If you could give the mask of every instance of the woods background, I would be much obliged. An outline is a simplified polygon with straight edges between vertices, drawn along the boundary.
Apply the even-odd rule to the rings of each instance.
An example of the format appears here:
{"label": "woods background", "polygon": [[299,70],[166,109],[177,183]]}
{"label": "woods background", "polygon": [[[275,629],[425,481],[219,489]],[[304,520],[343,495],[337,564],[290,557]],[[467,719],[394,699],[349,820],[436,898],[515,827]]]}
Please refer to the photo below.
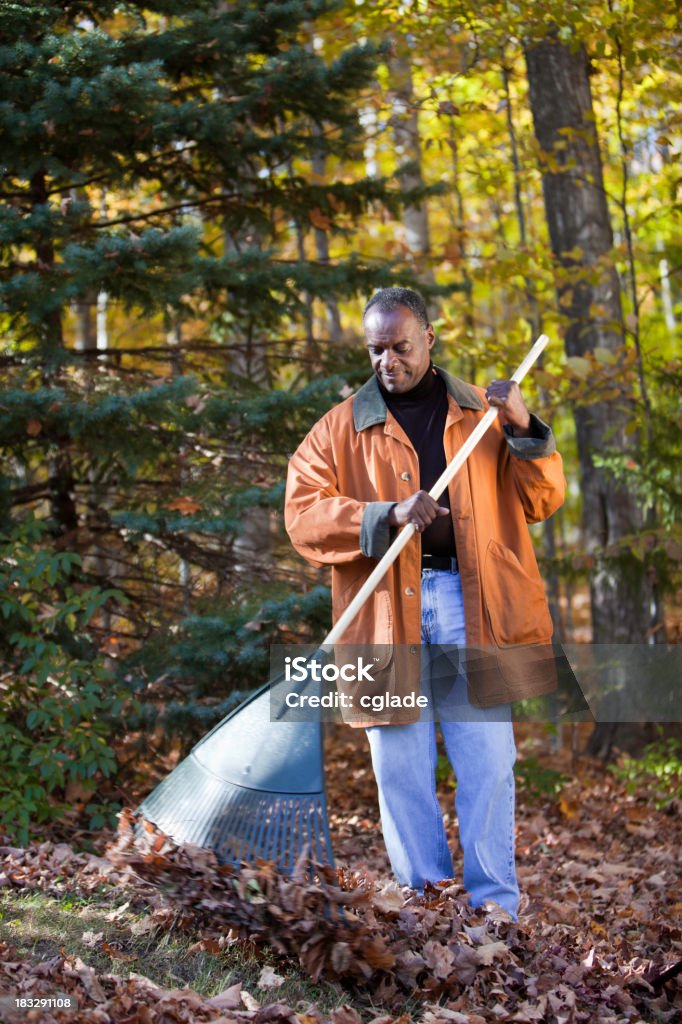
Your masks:
{"label": "woods background", "polygon": [[[680,463],[680,120],[682,105],[677,4],[666,2],[349,2],[48,2],[0,3],[0,296],[2,391],[0,398],[0,826],[23,841],[50,822],[92,828],[115,823],[115,811],[150,786],[248,691],[268,678],[269,644],[318,638],[329,625],[328,579],[295,556],[283,530],[281,510],[287,459],[316,418],[370,375],[360,333],[361,309],[374,287],[398,282],[427,292],[438,338],[435,361],[477,385],[510,374],[540,330],[552,337],[543,362],[524,388],[529,405],[552,424],[570,481],[567,503],[551,521],[533,529],[558,639],[609,644],[679,641]],[[621,731],[602,723],[591,738],[592,751],[605,757],[655,738],[652,729]]]}

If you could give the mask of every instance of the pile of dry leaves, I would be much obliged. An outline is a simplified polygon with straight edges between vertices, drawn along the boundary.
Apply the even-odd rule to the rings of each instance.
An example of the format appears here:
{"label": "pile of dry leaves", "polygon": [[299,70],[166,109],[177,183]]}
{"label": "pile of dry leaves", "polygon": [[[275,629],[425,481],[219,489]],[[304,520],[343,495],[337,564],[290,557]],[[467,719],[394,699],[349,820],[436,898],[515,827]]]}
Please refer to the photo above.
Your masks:
{"label": "pile of dry leaves", "polygon": [[[133,811],[122,813],[118,837],[102,857],[74,853],[67,845],[47,843],[24,850],[0,848],[0,885],[56,893],[74,890],[86,893],[102,886],[148,909],[152,923],[164,929],[186,930],[209,949],[221,950],[243,940],[268,947],[285,960],[295,959],[312,979],[335,979],[346,988],[349,1005],[324,1018],[314,1006],[298,1012],[279,1001],[262,1007],[237,985],[209,1001],[187,990],[166,992],[140,976],[97,975],[76,958],[60,957],[36,966],[11,962],[11,949],[0,950],[0,992],[77,993],[80,1010],[33,1019],[153,1024],[170,1021],[289,1021],[293,1024],[358,1024],[363,1021],[435,1024],[487,1024],[491,1022],[546,1022],[553,1024],[672,1021],[682,1019],[679,806],[658,812],[642,797],[628,796],[607,773],[594,767],[566,788],[557,804],[519,809],[518,860],[524,898],[518,923],[493,905],[473,911],[460,884],[442,884],[419,898],[388,880],[372,806],[344,814],[343,798],[333,799],[336,848],[345,852],[347,865],[334,871],[300,862],[292,878],[280,875],[266,862],[238,871],[218,864],[211,852],[189,845],[178,847],[148,822],[136,831]],[[261,988],[279,985],[278,975],[267,967]],[[361,862],[348,855],[354,846],[363,853]]]}

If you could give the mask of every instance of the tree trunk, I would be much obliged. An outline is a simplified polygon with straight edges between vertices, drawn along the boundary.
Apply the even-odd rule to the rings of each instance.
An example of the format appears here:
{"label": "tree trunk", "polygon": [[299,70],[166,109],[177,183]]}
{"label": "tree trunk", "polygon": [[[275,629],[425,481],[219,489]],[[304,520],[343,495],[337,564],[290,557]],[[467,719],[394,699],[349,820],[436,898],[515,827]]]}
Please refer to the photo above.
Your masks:
{"label": "tree trunk", "polygon": [[[506,105],[506,114],[513,174],[515,206],[520,245],[525,250],[527,241],[526,218],[523,197],[521,170],[513,112],[509,70],[505,63],[502,68],[502,76]],[[556,637],[561,642],[566,640],[561,611],[559,578],[556,563],[555,521],[553,516],[543,522],[543,539],[544,553],[548,566],[546,573],[547,579],[548,602]],[[534,341],[542,332],[542,319],[533,281],[528,279],[526,290],[526,299],[528,306],[526,317]],[[543,404],[547,404],[548,397],[544,388],[540,385],[539,392]]]}
{"label": "tree trunk", "polygon": [[[467,229],[467,222],[461,178],[459,144],[454,101],[450,98],[448,112],[448,142],[451,152],[452,194],[456,206],[451,212],[451,220],[453,229],[454,255],[455,261],[461,265],[461,271],[465,305],[464,319],[465,335],[468,341],[473,341],[476,331],[474,297],[474,284],[469,269],[470,254],[468,250]],[[468,378],[472,383],[476,383],[476,363],[475,358],[472,354],[468,371]]]}
{"label": "tree trunk", "polygon": [[[418,111],[413,91],[411,59],[409,53],[402,51],[390,59],[391,83],[394,95],[393,112],[390,121],[393,130],[395,149],[399,161],[408,164],[410,168],[399,175],[401,183],[406,190],[424,187],[421,158],[421,146],[418,119]],[[422,275],[428,281],[434,281],[433,270],[427,263],[431,248],[428,213],[426,202],[404,207],[402,217],[405,234],[405,242],[411,252]],[[430,319],[435,319],[438,314],[437,303],[430,299],[427,305]]]}
{"label": "tree trunk", "polygon": [[[571,49],[551,35],[525,51],[535,134],[543,152],[542,176],[545,208],[552,248],[560,270],[557,283],[560,310],[566,318],[565,348],[569,356],[583,356],[600,346],[616,352],[624,343],[619,279],[611,255],[612,233],[605,192],[589,79],[588,60],[584,48]],[[581,405],[574,410],[576,424],[583,504],[582,517],[585,548],[596,558],[590,581],[593,643],[647,643],[650,637],[652,590],[638,562],[622,548],[617,558],[606,558],[603,550],[640,529],[644,520],[634,495],[593,463],[593,455],[609,449],[630,447],[634,439],[625,432],[634,415],[634,404],[621,398],[613,402],[600,399],[593,405]],[[603,731],[610,731],[609,722],[598,725],[592,747],[607,757],[618,742],[617,729],[605,747]]]}
{"label": "tree trunk", "polygon": [[[42,319],[40,336],[44,351],[44,361],[51,366],[60,363],[63,352],[63,340],[62,309],[55,307],[46,312]],[[55,265],[55,252],[53,240],[48,229],[45,233],[36,232],[35,250],[37,267],[42,273],[52,273]],[[48,192],[46,171],[41,168],[33,176],[30,181],[30,200],[32,212],[48,205]]]}
{"label": "tree trunk", "polygon": [[[391,59],[390,64],[392,88],[395,96],[391,120],[397,156],[412,165],[410,170],[401,175],[401,180],[406,189],[423,187],[424,183],[421,167],[421,151],[417,110],[414,100],[410,56],[404,53]],[[430,241],[427,209],[425,203],[413,206],[406,206],[403,215],[406,243],[415,255],[427,255],[430,250]]]}
{"label": "tree trunk", "polygon": [[[75,500],[75,484],[68,436],[57,441],[58,451],[48,457],[50,511],[53,521],[52,531],[57,538],[77,531],[79,520]],[[46,387],[51,387],[58,383],[59,369],[64,351],[62,312],[60,307],[55,306],[44,313],[40,326],[40,338],[43,350],[42,384]],[[54,243],[48,232],[39,234],[35,245],[36,263],[44,274],[53,274],[55,265],[55,252]],[[48,187],[46,171],[41,168],[32,177],[30,183],[30,198],[33,212],[48,205]]]}
{"label": "tree trunk", "polygon": [[[338,345],[342,339],[342,328],[338,304],[334,299],[330,298],[326,302],[326,315],[329,338],[333,344]],[[315,227],[314,232],[316,253],[319,263],[327,265],[330,261],[329,239],[327,232]],[[326,159],[323,153],[317,151],[313,154],[312,163],[312,168],[317,181],[323,180],[326,170]],[[316,126],[313,134],[320,134],[320,129]]]}

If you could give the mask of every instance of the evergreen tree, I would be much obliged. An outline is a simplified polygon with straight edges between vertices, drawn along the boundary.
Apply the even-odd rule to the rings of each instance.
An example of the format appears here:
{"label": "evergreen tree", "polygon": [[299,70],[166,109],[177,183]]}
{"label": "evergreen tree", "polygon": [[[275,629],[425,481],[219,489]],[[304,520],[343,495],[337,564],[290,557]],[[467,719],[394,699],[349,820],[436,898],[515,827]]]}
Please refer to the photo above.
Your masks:
{"label": "evergreen tree", "polygon": [[[286,458],[312,420],[337,399],[345,381],[329,373],[354,363],[336,350],[331,361],[300,325],[311,320],[310,304],[342,300],[393,280],[390,266],[359,258],[317,260],[313,231],[350,237],[355,221],[377,203],[396,214],[404,202],[418,202],[429,190],[401,191],[398,179],[350,179],[345,170],[361,142],[357,97],[372,75],[378,51],[367,45],[349,47],[328,63],[310,46],[312,26],[335,6],[326,0],[101,2],[31,0],[0,5],[0,145],[2,172],[0,309],[5,386],[0,401],[0,497],[7,541],[28,512],[47,522],[49,533],[34,536],[51,550],[76,553],[53,583],[52,603],[114,587],[97,605],[78,661],[80,686],[82,658],[119,664],[130,688],[148,697],[147,718],[174,701],[174,714],[208,692],[216,702],[263,679],[266,639],[297,634],[306,620],[319,628],[327,610],[325,588],[292,598],[301,581],[295,560],[254,559],[247,574],[234,550],[242,525],[256,507],[275,510],[281,503]],[[88,318],[99,300],[108,318],[108,341],[88,329]],[[322,182],[307,169],[321,160],[338,178]],[[19,704],[13,707],[12,729],[27,729]],[[20,623],[9,638],[12,652],[21,641]]]}

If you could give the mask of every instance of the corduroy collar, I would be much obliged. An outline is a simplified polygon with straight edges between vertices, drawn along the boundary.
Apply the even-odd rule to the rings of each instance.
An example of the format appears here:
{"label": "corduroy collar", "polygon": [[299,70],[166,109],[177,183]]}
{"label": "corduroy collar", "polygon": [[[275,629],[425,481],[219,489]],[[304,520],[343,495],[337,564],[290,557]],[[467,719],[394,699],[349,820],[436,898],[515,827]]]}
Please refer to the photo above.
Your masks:
{"label": "corduroy collar", "polygon": [[[355,429],[359,432],[367,428],[386,421],[387,407],[380,391],[377,377],[373,375],[358,391],[353,398],[353,412]],[[448,392],[460,407],[482,411],[486,408],[473,387],[439,367],[435,368],[444,381]]]}

